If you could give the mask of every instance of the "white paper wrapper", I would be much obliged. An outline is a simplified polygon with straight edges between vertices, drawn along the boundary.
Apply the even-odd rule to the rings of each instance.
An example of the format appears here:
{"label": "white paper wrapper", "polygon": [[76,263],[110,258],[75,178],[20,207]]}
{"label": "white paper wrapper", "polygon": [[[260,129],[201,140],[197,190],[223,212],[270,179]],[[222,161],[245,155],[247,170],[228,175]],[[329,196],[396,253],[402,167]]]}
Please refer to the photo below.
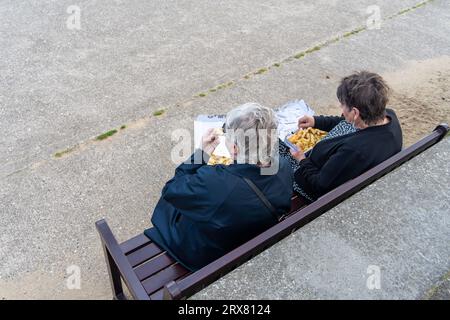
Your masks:
{"label": "white paper wrapper", "polygon": [[211,128],[222,128],[223,125],[226,119],[226,115],[199,115],[194,122],[194,144],[195,148],[201,148],[201,139],[204,134]]}
{"label": "white paper wrapper", "polygon": [[[302,100],[295,100],[287,103],[280,108],[274,109],[278,120],[278,132],[279,138],[283,141],[285,141],[286,136],[298,130],[298,119],[306,115],[312,116],[316,113]],[[194,123],[194,140],[195,148],[201,148],[201,137],[211,128],[222,128],[223,125],[226,119],[226,115],[199,115]],[[218,156],[230,157],[229,152],[225,145],[225,137],[220,137],[220,143],[213,153]]]}
{"label": "white paper wrapper", "polygon": [[219,139],[220,143],[219,144],[213,152],[213,154],[220,157],[224,157],[231,158],[231,156],[225,143],[225,136],[220,136]]}
{"label": "white paper wrapper", "polygon": [[298,119],[306,115],[312,116],[316,113],[302,100],[296,100],[289,102],[284,105],[276,110],[277,117],[279,122],[278,127],[279,138],[284,141],[286,136],[298,130]]}

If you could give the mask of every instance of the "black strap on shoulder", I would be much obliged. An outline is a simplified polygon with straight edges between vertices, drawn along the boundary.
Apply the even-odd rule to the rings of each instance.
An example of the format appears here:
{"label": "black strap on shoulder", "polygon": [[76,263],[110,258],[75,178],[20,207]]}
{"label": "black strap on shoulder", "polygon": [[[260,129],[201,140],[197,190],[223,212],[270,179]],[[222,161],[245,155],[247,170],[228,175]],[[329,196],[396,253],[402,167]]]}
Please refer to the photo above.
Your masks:
{"label": "black strap on shoulder", "polygon": [[281,221],[284,217],[284,215],[280,216],[277,213],[277,211],[266,197],[262,192],[250,179],[243,177],[242,176],[243,179],[250,187],[253,190],[263,203],[269,210],[272,215],[279,221]]}

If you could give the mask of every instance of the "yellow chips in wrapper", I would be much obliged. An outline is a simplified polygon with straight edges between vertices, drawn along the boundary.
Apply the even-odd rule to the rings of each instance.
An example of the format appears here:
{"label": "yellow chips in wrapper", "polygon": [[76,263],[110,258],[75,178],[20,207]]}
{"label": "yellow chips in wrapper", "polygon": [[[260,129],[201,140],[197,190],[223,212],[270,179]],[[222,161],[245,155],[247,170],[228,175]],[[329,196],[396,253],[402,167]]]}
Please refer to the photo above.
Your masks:
{"label": "yellow chips in wrapper", "polygon": [[[207,164],[210,165],[229,165],[233,163],[233,161],[230,157],[223,156],[223,152],[218,151],[220,146],[217,147],[215,151],[211,155]],[[214,128],[214,133],[219,136],[223,136],[224,134],[222,128]],[[216,151],[219,154],[215,154]]]}
{"label": "yellow chips in wrapper", "polygon": [[288,138],[289,142],[294,144],[301,148],[305,152],[312,148],[322,139],[326,136],[327,132],[318,129],[310,128],[299,130]]}
{"label": "yellow chips in wrapper", "polygon": [[233,160],[230,158],[221,156],[217,156],[213,154],[212,154],[210,158],[209,157],[208,165],[218,165],[220,164],[225,165],[229,165],[233,163]]}

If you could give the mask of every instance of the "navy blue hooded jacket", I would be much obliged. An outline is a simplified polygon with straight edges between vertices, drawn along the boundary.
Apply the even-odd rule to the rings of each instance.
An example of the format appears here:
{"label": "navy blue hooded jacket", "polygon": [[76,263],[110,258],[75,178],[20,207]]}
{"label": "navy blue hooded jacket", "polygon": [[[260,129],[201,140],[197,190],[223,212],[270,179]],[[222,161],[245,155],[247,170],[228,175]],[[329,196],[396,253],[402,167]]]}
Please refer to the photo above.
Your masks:
{"label": "navy blue hooded jacket", "polygon": [[228,166],[220,165],[210,166],[204,161],[200,164],[194,164],[193,158],[198,156],[192,154],[190,164],[183,163],[176,170],[175,175],[163,188],[161,197],[155,209],[151,220],[154,227],[146,230],[145,234],[161,247],[168,251],[174,258],[187,268],[193,271],[202,267],[213,261],[277,223],[277,219],[262,202],[256,194],[242,178],[247,177],[261,190],[280,215],[290,210],[293,180],[292,170],[287,162],[280,158],[279,168],[277,173],[273,175],[261,175],[261,169],[255,165],[247,164],[232,164]]}

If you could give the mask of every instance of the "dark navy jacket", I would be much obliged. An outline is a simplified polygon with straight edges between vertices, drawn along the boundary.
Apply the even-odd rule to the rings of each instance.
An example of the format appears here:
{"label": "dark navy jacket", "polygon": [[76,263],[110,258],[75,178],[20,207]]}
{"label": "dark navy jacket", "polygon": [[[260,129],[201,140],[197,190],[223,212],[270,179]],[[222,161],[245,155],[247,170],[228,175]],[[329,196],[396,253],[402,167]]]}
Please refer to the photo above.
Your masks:
{"label": "dark navy jacket", "polygon": [[[247,164],[234,164],[227,166],[222,165],[208,166],[205,162],[201,164],[181,164],[176,170],[175,175],[163,188],[161,197],[155,209],[151,220],[154,227],[145,231],[146,235],[167,251],[184,266],[191,270],[196,270],[213,261],[277,223],[277,219],[267,208],[242,178],[247,177],[258,187],[277,210],[280,215],[289,211],[291,202],[293,179],[292,170],[287,162],[280,158],[278,174],[272,175],[261,175],[259,166]],[[191,158],[191,163],[194,158],[195,154]]]}

